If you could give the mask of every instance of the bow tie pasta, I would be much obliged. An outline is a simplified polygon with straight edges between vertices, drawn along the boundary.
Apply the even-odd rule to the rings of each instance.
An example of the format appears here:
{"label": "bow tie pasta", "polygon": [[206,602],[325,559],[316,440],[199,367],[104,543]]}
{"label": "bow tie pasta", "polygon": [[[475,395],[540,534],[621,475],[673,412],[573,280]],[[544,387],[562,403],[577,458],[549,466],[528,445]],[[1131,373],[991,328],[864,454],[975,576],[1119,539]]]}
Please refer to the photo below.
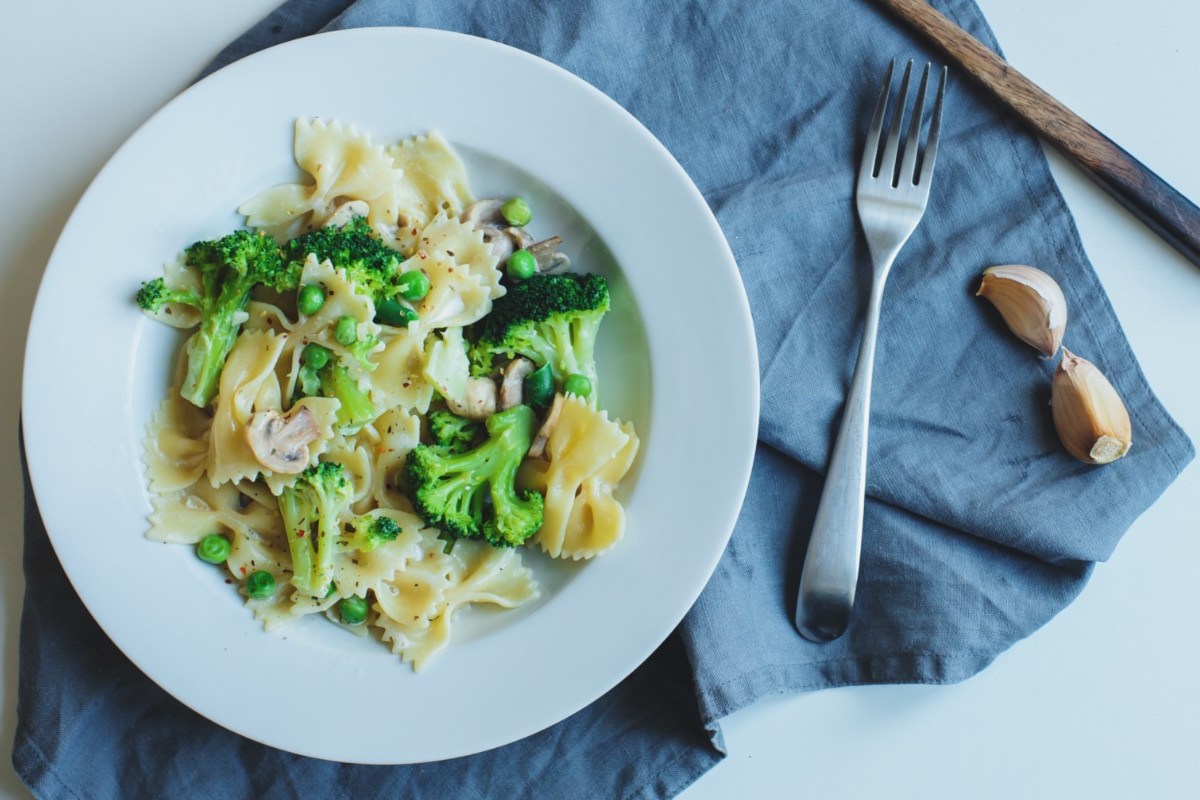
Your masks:
{"label": "bow tie pasta", "polygon": [[613,497],[613,489],[629,469],[636,455],[639,442],[632,425],[609,420],[605,412],[592,409],[579,398],[572,396],[563,401],[557,426],[549,436],[546,448],[549,461],[529,460],[523,466],[519,481],[542,492],[546,496],[544,521],[534,540],[548,555],[577,560],[591,558],[615,545],[624,534],[625,518],[623,507]]}
{"label": "bow tie pasta", "polygon": [[360,637],[371,633],[417,671],[450,642],[453,620],[475,604],[514,609],[542,596],[533,572],[524,562],[527,543],[559,558],[588,559],[615,545],[625,531],[625,510],[614,494],[636,459],[639,441],[632,424],[611,420],[600,406],[593,346],[611,298],[604,277],[573,272],[557,235],[537,241],[529,231],[533,210],[522,198],[475,200],[465,166],[452,147],[436,132],[385,144],[335,120],[299,119],[294,129],[294,157],[302,178],[264,190],[239,206],[249,229],[193,244],[137,293],[137,303],[149,317],[188,333],[168,394],[148,425],[144,456],[151,499],[148,538],[192,546],[199,558],[222,568],[266,630],[321,616]]}

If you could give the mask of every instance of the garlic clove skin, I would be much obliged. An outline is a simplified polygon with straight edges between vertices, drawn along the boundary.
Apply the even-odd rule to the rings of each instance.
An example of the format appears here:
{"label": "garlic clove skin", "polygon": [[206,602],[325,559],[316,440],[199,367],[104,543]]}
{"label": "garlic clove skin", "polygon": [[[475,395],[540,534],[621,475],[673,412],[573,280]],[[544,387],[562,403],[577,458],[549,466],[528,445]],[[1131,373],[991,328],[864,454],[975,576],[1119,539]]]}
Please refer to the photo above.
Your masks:
{"label": "garlic clove skin", "polygon": [[1066,299],[1059,285],[1046,273],[1033,267],[1018,265],[1001,265],[984,270],[980,287],[976,295],[986,298],[996,307],[1009,328],[1016,336],[1048,357],[1053,357],[1061,345],[1068,316]]}
{"label": "garlic clove skin", "polygon": [[1095,365],[1063,348],[1063,357],[1053,376],[1052,387],[1052,410],[1054,423],[1061,441],[1067,451],[1076,458],[1089,464],[1106,464],[1121,458],[1129,451],[1132,440],[1131,421],[1123,402],[1114,387]]}

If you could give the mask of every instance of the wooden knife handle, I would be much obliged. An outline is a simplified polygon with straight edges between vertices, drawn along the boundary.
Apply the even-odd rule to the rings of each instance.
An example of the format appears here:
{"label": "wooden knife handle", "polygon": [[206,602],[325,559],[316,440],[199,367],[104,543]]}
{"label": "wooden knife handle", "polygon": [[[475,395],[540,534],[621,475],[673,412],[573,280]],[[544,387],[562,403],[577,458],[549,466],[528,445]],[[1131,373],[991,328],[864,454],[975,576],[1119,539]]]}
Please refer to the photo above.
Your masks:
{"label": "wooden knife handle", "polygon": [[1200,266],[1200,209],[1157,175],[1064,105],[1044,91],[924,0],[876,0],[890,9],[942,50],[953,62],[990,92],[1003,105],[1031,126],[1083,169],[1085,173],[1193,263]]}

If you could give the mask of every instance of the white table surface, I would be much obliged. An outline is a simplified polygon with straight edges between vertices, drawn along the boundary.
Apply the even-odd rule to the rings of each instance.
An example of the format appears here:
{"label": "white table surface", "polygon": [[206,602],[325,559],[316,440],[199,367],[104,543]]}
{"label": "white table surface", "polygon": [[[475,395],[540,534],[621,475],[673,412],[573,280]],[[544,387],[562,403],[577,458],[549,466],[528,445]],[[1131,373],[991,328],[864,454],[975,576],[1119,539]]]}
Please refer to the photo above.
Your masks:
{"label": "white table surface", "polygon": [[[1200,466],[1194,464],[1134,526],[1075,603],[981,674],[958,686],[854,688],[768,699],[723,722],[730,757],[682,795],[687,800],[740,797],[1159,798],[1200,797],[1200,499]],[[179,90],[230,40],[276,5],[277,0],[215,0],[194,4],[112,0],[95,4],[8,3],[0,27],[0,106],[9,109],[0,128],[0,183],[6,198],[0,218],[0,282],[5,300],[0,396],[0,498],[11,520],[0,543],[3,696],[0,742],[7,753],[15,726],[18,628],[23,588],[19,518],[22,503],[16,429],[23,344],[37,284],[56,237],[77,199],[107,158],[136,127]],[[1192,0],[979,0],[1012,62],[1194,200],[1200,201],[1200,7]],[[1054,154],[1051,163],[1098,271],[1154,389],[1186,431],[1200,442],[1200,273]],[[0,797],[29,797],[5,757],[0,770]]]}

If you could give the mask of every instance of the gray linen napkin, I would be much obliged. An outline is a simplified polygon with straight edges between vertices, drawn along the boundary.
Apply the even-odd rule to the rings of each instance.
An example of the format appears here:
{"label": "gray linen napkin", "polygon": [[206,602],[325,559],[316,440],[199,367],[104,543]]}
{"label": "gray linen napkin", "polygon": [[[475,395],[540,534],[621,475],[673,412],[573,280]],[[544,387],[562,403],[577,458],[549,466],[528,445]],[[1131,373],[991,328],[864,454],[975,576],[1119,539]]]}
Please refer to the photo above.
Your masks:
{"label": "gray linen napkin", "polygon": [[[836,420],[851,372],[868,285],[867,258],[853,210],[854,175],[864,127],[883,66],[892,58],[937,59],[866,0],[675,3],[616,0],[556,4],[425,0],[291,1],[221,53],[212,70],[269,45],[324,29],[387,24],[451,29],[495,39],[545,57],[583,77],[629,109],[676,155],[713,206],[733,247],[749,294],[760,351],[763,405],[759,448],[749,492],[729,549],[678,633],[621,686],[559,725],[498,750],[445,763],[389,768],[333,764],[274,751],[225,731],[181,706],[132,667],[91,621],[60,571],[28,493],[26,531],[27,594],[22,629],[20,707],[14,765],[32,789],[42,797],[486,797],[652,798],[673,796],[722,756],[718,719],[764,695],[853,684],[958,681],[977,672],[1068,604],[1132,522],[1192,459],[1193,449],[1148,388],[1092,269],[1036,142],[961,80],[952,84],[931,206],[893,273],[885,304],[875,383],[863,565],[855,620],[842,640],[818,647],[797,637],[790,623],[800,565]],[[1047,408],[1050,364],[1008,335],[993,310],[971,296],[982,268],[997,263],[1033,263],[1059,278],[1074,310],[1066,343],[1102,366],[1128,401],[1136,441],[1128,458],[1100,470],[1073,462],[1056,443]],[[994,39],[971,0],[942,0],[934,4],[994,48]]]}

